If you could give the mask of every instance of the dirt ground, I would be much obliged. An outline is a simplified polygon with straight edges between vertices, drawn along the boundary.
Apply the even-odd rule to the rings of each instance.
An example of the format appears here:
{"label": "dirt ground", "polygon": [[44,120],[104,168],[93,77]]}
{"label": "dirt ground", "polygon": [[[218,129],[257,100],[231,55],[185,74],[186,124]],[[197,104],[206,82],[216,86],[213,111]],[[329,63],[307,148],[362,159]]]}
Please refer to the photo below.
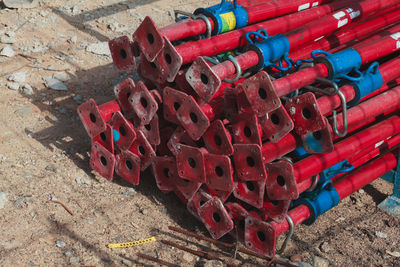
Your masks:
{"label": "dirt ground", "polygon": [[[6,36],[14,39],[10,45],[15,52],[13,57],[0,57],[0,193],[5,208],[0,207],[0,266],[157,266],[136,256],[138,251],[184,266],[201,266],[202,259],[156,242],[126,249],[110,249],[105,246],[110,243],[126,242],[154,236],[158,239],[170,239],[197,249],[220,249],[201,242],[171,233],[167,227],[173,225],[208,235],[204,227],[191,216],[176,197],[159,192],[150,173],[143,174],[140,186],[133,188],[118,178],[111,183],[91,171],[89,164],[90,142],[77,116],[76,109],[79,104],[92,97],[100,104],[113,99],[112,87],[127,76],[114,70],[110,56],[91,50],[92,44],[100,46],[109,39],[125,34],[130,35],[146,15],[151,15],[158,25],[165,25],[173,21],[169,13],[173,8],[192,11],[197,7],[208,5],[219,1],[152,0],[54,1],[41,1],[39,7],[32,9],[0,9],[0,36]],[[328,260],[330,266],[400,266],[400,220],[378,209],[377,205],[392,193],[392,185],[382,180],[378,180],[344,201],[340,205],[321,217],[312,227],[299,226],[283,257],[300,255],[304,261],[317,266],[323,266],[316,256]],[[56,91],[45,86],[43,78],[55,75],[68,87],[67,91]],[[20,90],[11,90],[9,76],[19,72],[26,72],[26,81],[19,82]],[[248,258],[240,254],[236,263],[242,266],[261,265],[267,263]],[[59,200],[69,208],[73,216],[60,205],[48,200]],[[31,93],[27,88],[26,83],[34,89]],[[0,50],[8,44],[0,43]],[[233,242],[227,237],[222,240]]]}

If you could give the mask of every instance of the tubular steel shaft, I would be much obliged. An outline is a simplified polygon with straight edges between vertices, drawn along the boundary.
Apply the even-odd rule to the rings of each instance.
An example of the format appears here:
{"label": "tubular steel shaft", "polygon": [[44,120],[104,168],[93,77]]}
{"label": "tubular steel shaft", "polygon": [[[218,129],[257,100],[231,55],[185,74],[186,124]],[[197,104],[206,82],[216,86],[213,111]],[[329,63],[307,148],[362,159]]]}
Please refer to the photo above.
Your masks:
{"label": "tubular steel shaft", "polygon": [[[389,89],[387,83],[391,81],[400,76],[400,69],[398,67],[400,63],[400,58],[396,58],[380,66],[379,69],[383,79],[383,84],[384,84],[380,90],[382,92],[384,88]],[[341,106],[341,101],[338,95],[333,96],[324,96],[317,99],[318,107],[320,111],[323,115],[327,115],[333,110]],[[355,91],[352,85],[345,85],[340,88],[340,90],[345,96],[347,102],[353,100],[355,96]]]}
{"label": "tubular steel shaft", "polygon": [[[353,20],[361,17],[380,9],[388,6],[394,3],[393,1],[384,1],[379,3],[374,0],[369,0],[354,4],[351,4],[331,15],[328,15],[318,20],[309,23],[303,26],[284,34],[288,40],[291,48],[292,49],[324,35],[329,34],[338,29],[348,24]],[[259,61],[259,56],[254,51],[250,51],[236,57],[242,70],[245,70],[257,65]],[[231,61],[225,61],[222,66],[217,65],[217,66],[212,67],[221,79],[228,78],[235,74],[236,69],[234,65]],[[367,57],[363,60],[367,60],[369,59],[368,55],[364,55]]]}
{"label": "tubular steel shaft", "polygon": [[[341,200],[375,180],[384,174],[395,168],[397,164],[397,160],[394,154],[390,153],[380,158],[375,160],[363,166],[342,178],[342,180],[334,184],[334,186],[338,192]],[[288,214],[292,219],[295,226],[300,224],[306,220],[312,215],[309,209],[306,205],[301,205],[289,211]],[[286,220],[282,223],[271,222],[270,224],[275,231],[277,237],[278,236],[289,230],[289,225]]]}
{"label": "tubular steel shaft", "polygon": [[[347,113],[348,120],[347,124],[350,131],[357,129],[367,121],[372,119],[377,116],[400,106],[400,87],[397,87],[387,92],[370,99],[348,110],[348,115]],[[264,163],[268,163],[287,154],[287,153],[291,152],[302,145],[300,138],[294,134],[290,133],[276,143],[268,142],[263,144],[261,151]],[[337,121],[337,126],[339,130],[343,127],[343,118],[339,114]]]}
{"label": "tubular steel shaft", "polygon": [[363,148],[374,144],[399,132],[400,130],[400,116],[394,116],[386,120],[343,140],[335,145],[334,152],[311,156],[294,164],[294,173],[295,181],[299,183],[328,168],[344,160],[348,157],[354,154]]}
{"label": "tubular steel shaft", "polygon": [[[319,50],[323,50],[327,51],[335,48],[340,45],[341,45],[368,34],[375,34],[374,32],[381,29],[381,28],[396,22],[400,21],[400,10],[396,10],[389,13],[382,15],[361,23],[345,29],[320,40],[311,43],[301,47],[297,49],[289,54],[291,58],[295,61],[306,58],[310,57],[310,51]],[[399,8],[400,4],[395,7]]]}
{"label": "tubular steel shaft", "polygon": [[[363,150],[348,159],[348,162],[355,167],[360,166],[371,160],[376,157],[388,151],[394,150],[395,149],[399,147],[400,141],[400,134],[398,134],[389,139],[384,142],[381,142]],[[335,178],[332,178],[333,182]]]}
{"label": "tubular steel shaft", "polygon": [[253,25],[234,31],[195,42],[190,42],[180,45],[175,48],[182,58],[182,64],[188,63],[194,61],[199,56],[210,56],[226,52],[227,51],[235,49],[246,44],[246,41],[244,37],[247,32],[252,31],[256,31],[260,29],[267,29],[269,35],[273,35],[294,29],[304,24],[322,17],[332,12],[345,6],[348,1],[341,1],[339,2],[325,5],[298,13],[285,16]]}
{"label": "tubular steel shaft", "polygon": [[[320,2],[312,0],[298,0],[294,1],[276,0],[271,1],[265,1],[257,3],[248,2],[244,2],[244,7],[248,15],[248,23],[249,25],[272,18],[300,11],[325,3],[332,2],[332,0],[324,0]],[[206,23],[203,20],[199,19],[197,20],[190,20],[179,23],[172,24],[161,29],[160,28],[160,33],[171,41],[179,40],[206,33],[207,27]],[[214,21],[210,18],[211,30],[214,30]],[[315,3],[317,5],[311,5]]]}
{"label": "tubular steel shaft", "polygon": [[[319,63],[313,67],[301,70],[285,77],[272,81],[277,94],[280,97],[287,95],[301,88],[310,84],[314,83],[317,77],[325,78],[328,77],[328,70],[326,64]],[[362,64],[367,64],[377,59],[392,53],[400,49],[400,47],[396,45],[398,41],[391,36],[387,36],[356,48],[362,59]]]}
{"label": "tubular steel shaft", "polygon": [[[351,112],[348,113],[348,119],[352,127],[357,127],[379,115],[383,113],[391,110],[395,108],[400,108],[400,87],[396,87],[390,90],[372,98],[350,109]],[[337,119],[337,125],[338,129],[343,129],[343,117],[339,116]]]}

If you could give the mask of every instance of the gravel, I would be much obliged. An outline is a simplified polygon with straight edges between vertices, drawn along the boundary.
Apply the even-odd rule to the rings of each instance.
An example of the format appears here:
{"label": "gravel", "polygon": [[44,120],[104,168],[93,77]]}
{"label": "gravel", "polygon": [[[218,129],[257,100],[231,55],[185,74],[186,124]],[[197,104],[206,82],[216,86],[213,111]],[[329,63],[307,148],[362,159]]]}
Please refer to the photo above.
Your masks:
{"label": "gravel", "polygon": [[388,237],[387,234],[379,231],[376,231],[375,233],[377,237],[384,239],[386,239]]}
{"label": "gravel", "polygon": [[0,192],[0,209],[4,209],[5,205],[8,201],[7,193],[3,192]]}
{"label": "gravel", "polygon": [[25,95],[33,95],[34,92],[32,87],[28,84],[25,84],[22,88],[22,93]]}
{"label": "gravel", "polygon": [[100,42],[98,43],[93,43],[87,46],[86,49],[87,52],[90,52],[97,55],[104,55],[109,56],[111,55],[110,52],[108,44],[108,42]]}
{"label": "gravel", "polygon": [[2,36],[1,38],[0,36],[0,43],[7,44],[12,44],[16,43],[16,39],[13,37],[6,36]]}
{"label": "gravel", "polygon": [[21,83],[25,82],[26,78],[26,75],[27,73],[23,71],[22,72],[18,72],[14,73],[8,77],[8,80],[11,81]]}
{"label": "gravel", "polygon": [[4,47],[0,52],[0,56],[13,57],[15,55],[15,51],[13,49],[10,45],[8,45]]}
{"label": "gravel", "polygon": [[11,8],[34,8],[38,6],[38,0],[3,0],[3,3],[6,7]]}
{"label": "gravel", "polygon": [[8,82],[7,85],[8,88],[12,90],[18,90],[20,88],[20,84],[15,82]]}
{"label": "gravel", "polygon": [[62,241],[58,240],[56,242],[56,246],[60,248],[62,248],[66,246],[66,243]]}
{"label": "gravel", "polygon": [[46,87],[47,87],[54,90],[59,91],[67,91],[68,89],[65,84],[61,81],[52,77],[48,76],[47,77],[43,77],[43,79],[45,83]]}
{"label": "gravel", "polygon": [[91,184],[91,181],[83,178],[78,177],[78,178],[75,179],[76,183],[80,184],[84,184],[89,185]]}
{"label": "gravel", "polygon": [[65,82],[69,80],[69,75],[65,72],[61,72],[59,73],[55,73],[53,76],[53,78],[63,82]]}

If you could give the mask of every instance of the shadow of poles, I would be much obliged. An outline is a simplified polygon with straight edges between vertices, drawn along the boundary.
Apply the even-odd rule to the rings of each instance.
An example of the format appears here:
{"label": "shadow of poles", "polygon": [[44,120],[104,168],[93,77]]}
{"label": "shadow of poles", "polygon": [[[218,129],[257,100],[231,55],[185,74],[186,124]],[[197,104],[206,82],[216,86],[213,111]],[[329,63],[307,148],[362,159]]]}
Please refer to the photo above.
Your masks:
{"label": "shadow of poles", "polygon": [[122,1],[115,4],[103,6],[92,10],[83,12],[77,15],[70,16],[61,10],[57,8],[51,8],[52,12],[56,14],[78,30],[88,34],[103,42],[110,40],[108,37],[93,29],[87,29],[85,26],[85,22],[116,14],[124,11],[138,7],[145,4],[149,4],[159,0],[128,0],[126,1]]}
{"label": "shadow of poles", "polygon": [[50,228],[49,232],[55,234],[59,235],[66,236],[77,242],[78,242],[86,249],[90,251],[103,261],[107,266],[119,266],[115,264],[112,262],[118,262],[118,259],[114,258],[108,253],[103,249],[98,248],[84,240],[85,239],[81,237],[74,232],[75,231],[70,230],[67,224],[59,222],[55,220],[48,218],[48,220],[50,224]]}
{"label": "shadow of poles", "polygon": [[[84,170],[89,176],[93,177],[89,164],[90,140],[82,124],[78,118],[76,109],[82,101],[94,97],[99,103],[103,103],[113,99],[113,94],[112,89],[114,81],[118,80],[121,75],[113,69],[112,64],[109,64],[91,69],[78,71],[66,83],[69,89],[65,92],[48,90],[44,91],[39,91],[34,95],[28,97],[33,99],[32,103],[39,108],[42,113],[50,113],[52,117],[46,115],[45,119],[51,126],[31,134],[33,139],[34,138],[46,148],[52,151],[58,149],[78,167]],[[78,94],[81,100],[77,101]]]}
{"label": "shadow of poles", "polygon": [[[43,113],[51,113],[44,119],[52,125],[36,132],[30,133],[32,137],[46,148],[53,152],[56,149],[62,151],[63,155],[73,162],[74,165],[85,172],[92,179],[97,180],[89,164],[90,158],[91,142],[81,122],[78,117],[76,110],[80,103],[92,97],[99,105],[115,99],[112,87],[120,81],[124,80],[129,75],[119,73],[113,67],[111,63],[103,66],[99,66],[91,69],[78,71],[65,83],[69,89],[65,92],[46,90],[46,101],[42,101],[42,91],[36,92],[36,95],[29,97],[35,99],[32,103],[38,107]],[[152,202],[157,205],[163,205],[165,208],[165,213],[178,225],[183,228],[191,230],[200,229],[205,230],[204,226],[188,213],[185,205],[173,193],[165,194],[158,190],[155,180],[149,168],[144,172],[142,172],[139,186],[135,187],[135,190],[145,196]],[[133,186],[115,174],[113,182],[124,187],[131,187]],[[77,103],[75,98],[79,94],[81,101]]]}

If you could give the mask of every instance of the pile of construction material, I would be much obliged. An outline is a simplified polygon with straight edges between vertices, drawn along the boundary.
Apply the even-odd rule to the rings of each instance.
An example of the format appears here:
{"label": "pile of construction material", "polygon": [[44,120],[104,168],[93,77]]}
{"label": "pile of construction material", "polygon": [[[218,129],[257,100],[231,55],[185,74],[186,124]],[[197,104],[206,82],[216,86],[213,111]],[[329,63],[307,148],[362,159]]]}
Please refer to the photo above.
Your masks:
{"label": "pile of construction material", "polygon": [[276,237],[301,223],[311,224],[322,214],[337,205],[339,201],[388,172],[396,168],[400,128],[400,57],[400,0],[367,0],[359,1],[303,0],[239,1],[231,2],[224,1],[215,6],[197,9],[193,14],[177,11],[177,22],[161,29],[147,16],[132,37],[122,36],[109,42],[115,67],[121,71],[137,71],[142,79],[138,83],[129,78],[114,87],[115,100],[99,105],[95,101],[96,95],[78,108],[78,113],[92,142],[90,166],[110,181],[116,174],[134,185],[139,185],[141,172],[151,167],[158,188],[165,193],[174,192],[187,207],[189,212],[203,223],[213,238],[218,239],[230,233],[252,250],[263,255],[275,255]]}

